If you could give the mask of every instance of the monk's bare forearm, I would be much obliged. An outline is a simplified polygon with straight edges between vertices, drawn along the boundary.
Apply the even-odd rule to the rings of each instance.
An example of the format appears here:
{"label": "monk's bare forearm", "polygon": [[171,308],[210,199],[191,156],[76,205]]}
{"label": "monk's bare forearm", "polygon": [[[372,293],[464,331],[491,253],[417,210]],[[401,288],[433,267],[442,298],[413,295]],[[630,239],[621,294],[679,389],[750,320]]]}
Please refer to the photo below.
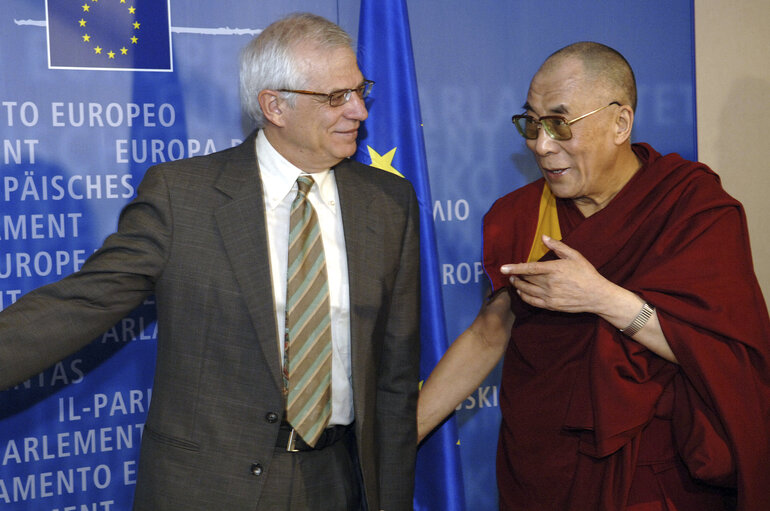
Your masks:
{"label": "monk's bare forearm", "polygon": [[501,359],[505,351],[513,322],[513,315],[510,310],[510,300],[507,292],[501,292],[483,306],[473,322],[452,344],[434,369],[422,388],[418,403],[418,441],[420,441],[448,416],[469,395],[476,389]]}
{"label": "monk's bare forearm", "polygon": [[[619,329],[624,329],[629,326],[643,308],[644,300],[634,293],[611,283],[610,289],[603,303],[598,305],[597,314]],[[650,318],[638,332],[633,335],[632,339],[669,362],[678,363],[677,359],[670,346],[663,332],[657,316],[657,312],[653,312]],[[616,289],[611,289],[612,285]]]}

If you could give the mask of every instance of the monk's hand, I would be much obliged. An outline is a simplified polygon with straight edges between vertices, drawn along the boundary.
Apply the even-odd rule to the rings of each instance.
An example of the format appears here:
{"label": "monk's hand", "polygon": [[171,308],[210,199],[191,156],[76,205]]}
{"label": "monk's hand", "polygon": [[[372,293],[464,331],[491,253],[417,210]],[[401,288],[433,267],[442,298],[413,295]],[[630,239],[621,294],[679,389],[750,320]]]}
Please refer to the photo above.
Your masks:
{"label": "monk's hand", "polygon": [[506,275],[510,275],[510,281],[523,301],[533,306],[556,311],[573,313],[586,312],[596,312],[602,308],[601,302],[606,291],[612,284],[599,274],[592,264],[578,252],[560,241],[543,236],[544,244],[555,253],[559,259],[550,261],[513,264],[506,264],[501,267],[501,272]]}

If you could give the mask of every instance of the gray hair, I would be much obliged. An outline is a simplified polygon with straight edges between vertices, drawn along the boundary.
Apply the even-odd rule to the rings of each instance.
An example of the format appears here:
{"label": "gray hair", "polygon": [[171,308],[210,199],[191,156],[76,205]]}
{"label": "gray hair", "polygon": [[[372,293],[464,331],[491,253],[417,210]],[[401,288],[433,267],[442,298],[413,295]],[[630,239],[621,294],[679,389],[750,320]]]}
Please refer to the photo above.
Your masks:
{"label": "gray hair", "polygon": [[[264,127],[266,121],[258,101],[259,92],[266,89],[304,89],[309,78],[306,74],[307,70],[296,53],[297,48],[304,44],[310,44],[317,49],[328,50],[344,47],[352,49],[352,38],[336,24],[322,17],[308,13],[296,13],[288,16],[269,25],[242,50],[240,58],[240,95],[242,108],[255,122],[258,128]],[[295,94],[284,93],[292,107]]]}

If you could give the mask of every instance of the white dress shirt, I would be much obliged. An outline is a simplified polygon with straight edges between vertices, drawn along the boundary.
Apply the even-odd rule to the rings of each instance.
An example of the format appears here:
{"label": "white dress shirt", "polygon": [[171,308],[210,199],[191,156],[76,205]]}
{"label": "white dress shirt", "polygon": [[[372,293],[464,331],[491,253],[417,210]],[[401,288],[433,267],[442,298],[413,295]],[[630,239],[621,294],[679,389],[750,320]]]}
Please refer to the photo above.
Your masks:
{"label": "white dress shirt", "polygon": [[[315,210],[319,221],[325,254],[329,284],[332,328],[332,411],[330,425],[338,424],[347,425],[353,421],[353,397],[350,354],[350,319],[349,286],[345,241],[336,183],[333,169],[321,172],[309,174],[315,182],[308,195],[308,199]],[[268,141],[261,129],[256,138],[256,151],[264,193],[268,241],[280,354],[284,349],[285,313],[287,275],[288,243],[291,205],[297,193],[296,178],[305,173],[285,159]]]}

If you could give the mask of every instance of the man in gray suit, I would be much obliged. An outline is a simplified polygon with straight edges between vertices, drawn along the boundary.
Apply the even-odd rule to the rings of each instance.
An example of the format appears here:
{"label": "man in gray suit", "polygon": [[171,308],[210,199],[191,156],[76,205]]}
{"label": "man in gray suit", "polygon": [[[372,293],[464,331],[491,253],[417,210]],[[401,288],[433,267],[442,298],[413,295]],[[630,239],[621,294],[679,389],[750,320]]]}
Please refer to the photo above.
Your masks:
{"label": "man in gray suit", "polygon": [[[368,114],[363,100],[373,85],[360,74],[349,36],[333,23],[311,14],[292,15],[269,26],[245,48],[241,60],[241,93],[244,107],[260,128],[239,146],[215,154],[158,165],[148,170],[133,201],[122,211],[117,232],[73,275],[27,294],[0,314],[0,387],[11,387],[82,347],[155,293],[158,313],[158,351],[152,402],[143,435],[134,510],[187,510],[411,509],[415,461],[419,334],[419,274],[418,205],[408,181],[347,159],[355,152],[358,129]],[[287,293],[289,222],[301,175],[312,177],[307,195],[320,227],[326,270],[331,338],[330,412],[317,439],[303,439],[286,415],[290,374],[284,347],[289,345]]]}

